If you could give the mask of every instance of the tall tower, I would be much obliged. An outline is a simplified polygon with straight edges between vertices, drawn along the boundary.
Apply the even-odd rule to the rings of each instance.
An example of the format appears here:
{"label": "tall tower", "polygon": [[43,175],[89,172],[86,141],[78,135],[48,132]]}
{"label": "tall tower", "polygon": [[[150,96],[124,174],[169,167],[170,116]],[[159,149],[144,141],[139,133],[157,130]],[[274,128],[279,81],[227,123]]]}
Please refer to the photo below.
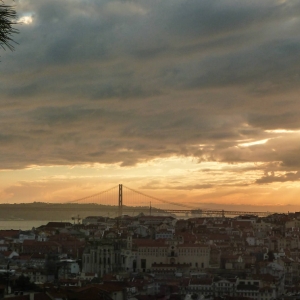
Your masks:
{"label": "tall tower", "polygon": [[123,193],[122,184],[119,184],[119,194],[118,209],[118,213],[119,217],[121,217],[123,213]]}

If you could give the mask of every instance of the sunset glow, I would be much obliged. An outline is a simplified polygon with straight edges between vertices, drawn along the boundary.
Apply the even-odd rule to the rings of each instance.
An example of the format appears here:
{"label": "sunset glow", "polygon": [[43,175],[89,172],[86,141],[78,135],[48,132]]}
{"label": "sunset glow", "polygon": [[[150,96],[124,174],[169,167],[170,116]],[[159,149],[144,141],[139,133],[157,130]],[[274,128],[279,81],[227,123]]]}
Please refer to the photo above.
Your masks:
{"label": "sunset glow", "polygon": [[239,1],[225,0],[220,2],[196,0],[186,2],[181,0],[150,1],[80,0],[20,0],[7,2],[17,9],[20,34],[15,35],[16,51],[1,51],[0,72],[0,203],[47,202],[65,202],[99,192],[119,184],[123,184],[155,197],[202,208],[284,211],[300,210],[298,197],[300,190],[300,143],[299,58],[300,42],[299,31],[300,19],[298,15],[300,4],[296,1]]}

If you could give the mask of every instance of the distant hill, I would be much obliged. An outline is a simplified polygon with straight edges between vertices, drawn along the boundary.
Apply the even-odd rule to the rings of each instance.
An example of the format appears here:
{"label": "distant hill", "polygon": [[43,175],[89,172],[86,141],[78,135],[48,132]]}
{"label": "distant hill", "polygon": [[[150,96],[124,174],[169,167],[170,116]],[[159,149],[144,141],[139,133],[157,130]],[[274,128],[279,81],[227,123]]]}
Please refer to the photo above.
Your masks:
{"label": "distant hill", "polygon": [[[114,206],[93,204],[54,204],[38,202],[33,203],[11,204],[0,204],[0,220],[46,220],[67,220],[73,217],[78,215],[82,218],[92,215],[115,217],[118,215],[118,206]],[[123,214],[136,215],[141,212],[149,215],[149,207],[131,207],[123,206]],[[155,208],[152,208],[153,211]]]}

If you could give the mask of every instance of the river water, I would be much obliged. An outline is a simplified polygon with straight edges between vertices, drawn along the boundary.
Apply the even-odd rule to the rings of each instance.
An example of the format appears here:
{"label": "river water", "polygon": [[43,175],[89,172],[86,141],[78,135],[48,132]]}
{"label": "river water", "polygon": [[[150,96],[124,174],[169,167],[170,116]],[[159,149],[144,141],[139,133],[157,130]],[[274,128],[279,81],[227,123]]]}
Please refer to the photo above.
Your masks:
{"label": "river water", "polygon": [[[36,228],[42,225],[46,225],[49,221],[50,222],[54,220],[6,220],[2,221],[1,219],[0,224],[0,230],[7,230],[11,229],[18,230],[18,229],[25,230],[29,230],[33,228],[33,227]],[[70,222],[70,220],[61,220],[64,222]],[[54,221],[57,222],[59,221]]]}

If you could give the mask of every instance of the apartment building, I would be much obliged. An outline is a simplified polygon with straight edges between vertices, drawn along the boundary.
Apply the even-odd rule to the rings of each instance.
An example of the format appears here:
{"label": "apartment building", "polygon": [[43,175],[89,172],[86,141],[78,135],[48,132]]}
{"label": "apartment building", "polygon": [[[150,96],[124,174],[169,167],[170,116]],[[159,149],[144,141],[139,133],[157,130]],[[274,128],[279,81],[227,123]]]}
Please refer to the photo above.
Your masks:
{"label": "apartment building", "polygon": [[210,250],[209,246],[203,244],[197,243],[187,243],[181,242],[177,240],[135,240],[134,243],[137,253],[137,269],[143,271],[150,270],[154,264],[168,264],[172,265],[181,264],[188,264],[192,268],[197,269],[201,269],[209,267],[210,255]]}

